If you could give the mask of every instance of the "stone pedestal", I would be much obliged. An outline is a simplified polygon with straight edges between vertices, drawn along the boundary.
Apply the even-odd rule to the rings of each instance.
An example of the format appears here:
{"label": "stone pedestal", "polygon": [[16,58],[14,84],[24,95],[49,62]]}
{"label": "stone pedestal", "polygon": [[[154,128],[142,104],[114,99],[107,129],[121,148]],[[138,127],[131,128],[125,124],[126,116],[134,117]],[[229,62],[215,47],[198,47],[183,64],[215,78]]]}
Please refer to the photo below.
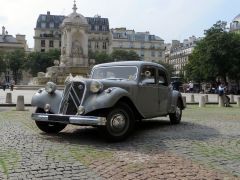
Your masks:
{"label": "stone pedestal", "polygon": [[200,96],[199,103],[199,107],[205,107],[205,96]]}
{"label": "stone pedestal", "polygon": [[16,110],[19,111],[24,111],[25,109],[24,100],[24,96],[18,96],[17,99]]}
{"label": "stone pedestal", "polygon": [[223,96],[219,96],[219,100],[218,105],[220,107],[224,107],[224,101]]}
{"label": "stone pedestal", "polygon": [[208,103],[208,95],[203,96],[205,97],[205,103]]}
{"label": "stone pedestal", "polygon": [[51,81],[59,85],[63,85],[67,76],[68,76],[71,74],[73,76],[77,76],[88,77],[88,76],[90,73],[90,68],[86,66],[80,67],[75,67],[71,66],[67,67],[63,66],[54,66],[47,68],[47,73],[43,75],[42,73],[39,73],[39,76],[33,79],[33,84],[38,85],[44,85],[48,82]]}
{"label": "stone pedestal", "polygon": [[7,93],[6,96],[6,101],[4,102],[11,104],[12,102],[12,94],[11,93]]}
{"label": "stone pedestal", "polygon": [[194,103],[195,102],[194,95],[195,94],[191,94],[190,99],[190,103]]}
{"label": "stone pedestal", "polygon": [[232,94],[230,94],[230,103],[234,103],[234,95]]}
{"label": "stone pedestal", "polygon": [[240,96],[238,96],[237,99],[237,107],[240,107]]}

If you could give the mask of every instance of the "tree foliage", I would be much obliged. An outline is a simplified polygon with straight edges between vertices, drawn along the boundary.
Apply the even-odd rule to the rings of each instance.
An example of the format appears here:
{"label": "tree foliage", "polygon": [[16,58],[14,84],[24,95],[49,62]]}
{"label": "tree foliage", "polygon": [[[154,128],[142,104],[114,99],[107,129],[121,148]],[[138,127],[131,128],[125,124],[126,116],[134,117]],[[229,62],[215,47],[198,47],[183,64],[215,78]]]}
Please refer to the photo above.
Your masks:
{"label": "tree foliage", "polygon": [[34,76],[36,76],[38,72],[46,72],[46,68],[55,65],[53,64],[54,60],[59,60],[60,56],[60,50],[54,49],[55,50],[51,50],[48,52],[33,52],[28,54],[26,59],[27,59],[26,63],[25,64],[25,69],[30,70],[30,73]]}
{"label": "tree foliage", "polygon": [[21,76],[22,71],[25,60],[25,54],[24,50],[16,50],[12,52],[8,52],[6,55],[6,59],[5,60],[7,67],[11,72],[12,70],[13,77],[15,82],[17,83]]}
{"label": "tree foliage", "polygon": [[95,52],[89,51],[89,58],[91,59],[95,59],[95,63],[97,64],[110,62],[117,61],[122,61],[135,60],[139,60],[140,58],[137,53],[133,51],[119,50],[115,50],[110,54],[108,54],[104,52]]}
{"label": "tree foliage", "polygon": [[6,57],[5,53],[0,51],[0,77],[1,75],[1,74],[6,72],[7,64],[5,60],[5,55]]}
{"label": "tree foliage", "polygon": [[114,50],[111,55],[112,59],[112,60],[117,61],[122,61],[135,60],[139,60],[140,58],[136,52],[132,51],[118,50]]}
{"label": "tree foliage", "polygon": [[192,79],[196,81],[212,81],[216,79],[216,77],[220,77],[225,80],[227,76],[234,79],[239,79],[240,75],[239,73],[240,65],[240,35],[226,31],[226,22],[219,21],[209,29],[205,31],[205,37],[197,43],[197,44],[189,58],[189,62],[185,68],[187,76]]}

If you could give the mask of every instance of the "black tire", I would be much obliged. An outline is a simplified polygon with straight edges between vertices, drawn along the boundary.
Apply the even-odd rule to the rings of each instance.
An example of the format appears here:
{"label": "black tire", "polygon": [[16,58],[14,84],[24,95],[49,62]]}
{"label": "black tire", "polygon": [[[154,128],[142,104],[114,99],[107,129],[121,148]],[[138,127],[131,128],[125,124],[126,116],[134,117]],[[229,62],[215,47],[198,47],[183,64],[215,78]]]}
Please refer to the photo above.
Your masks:
{"label": "black tire", "polygon": [[105,128],[104,129],[105,134],[107,139],[114,142],[123,140],[127,138],[133,130],[134,128],[135,123],[135,119],[134,114],[130,107],[126,103],[120,102],[118,104],[113,107],[107,115],[106,117],[107,119],[107,123]]}
{"label": "black tire", "polygon": [[[53,122],[49,123],[50,122],[35,121],[36,124],[38,128],[44,132],[49,133],[57,133],[63,130],[67,125],[68,124],[57,123]],[[35,112],[38,113],[45,113],[45,111],[41,108],[37,108]]]}
{"label": "black tire", "polygon": [[174,113],[170,113],[169,116],[171,124],[179,124],[181,122],[182,112],[182,105],[180,100],[178,100],[176,110]]}

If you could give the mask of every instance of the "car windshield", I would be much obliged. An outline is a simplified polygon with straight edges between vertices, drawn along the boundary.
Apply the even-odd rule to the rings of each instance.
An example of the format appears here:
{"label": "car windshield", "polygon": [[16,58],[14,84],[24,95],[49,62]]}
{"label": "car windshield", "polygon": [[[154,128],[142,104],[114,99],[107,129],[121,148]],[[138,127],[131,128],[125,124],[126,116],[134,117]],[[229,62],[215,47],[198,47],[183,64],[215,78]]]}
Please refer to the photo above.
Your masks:
{"label": "car windshield", "polygon": [[92,74],[92,78],[95,79],[101,79],[118,80],[136,80],[138,71],[137,67],[133,66],[112,66],[110,67],[101,67],[94,69],[93,73]]}

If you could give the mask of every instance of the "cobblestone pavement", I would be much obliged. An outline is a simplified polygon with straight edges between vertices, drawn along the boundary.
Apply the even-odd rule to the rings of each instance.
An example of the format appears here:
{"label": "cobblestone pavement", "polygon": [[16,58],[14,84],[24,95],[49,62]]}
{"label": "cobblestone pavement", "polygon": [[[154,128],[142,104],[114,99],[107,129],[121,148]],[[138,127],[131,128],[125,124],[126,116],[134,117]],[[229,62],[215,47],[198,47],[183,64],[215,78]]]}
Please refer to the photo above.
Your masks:
{"label": "cobblestone pavement", "polygon": [[27,108],[30,110],[23,112],[18,112],[13,109],[5,107],[0,109],[0,179],[223,179],[240,179],[240,113],[239,108],[235,107],[229,108],[219,108],[216,106],[209,106],[206,108],[199,108],[196,106],[188,106],[183,115],[183,122],[179,125],[174,126],[170,125],[166,118],[157,118],[150,121],[152,122],[143,122],[137,126],[135,133],[126,141],[119,143],[107,143],[96,128],[88,127],[69,126],[59,134],[55,135],[48,135],[38,130],[34,123],[29,117],[34,108]]}

